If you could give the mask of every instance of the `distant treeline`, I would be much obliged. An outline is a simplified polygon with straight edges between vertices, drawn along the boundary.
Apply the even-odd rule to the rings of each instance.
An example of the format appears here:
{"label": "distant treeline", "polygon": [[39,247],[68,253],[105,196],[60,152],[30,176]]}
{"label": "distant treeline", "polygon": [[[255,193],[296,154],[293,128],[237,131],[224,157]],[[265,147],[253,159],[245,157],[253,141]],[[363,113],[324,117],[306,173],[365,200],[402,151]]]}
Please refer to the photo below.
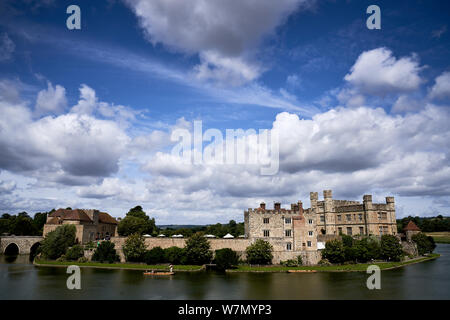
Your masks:
{"label": "distant treeline", "polygon": [[222,224],[218,223],[213,225],[203,226],[196,226],[180,228],[171,228],[159,229],[160,233],[167,236],[171,236],[177,234],[181,234],[185,237],[189,237],[197,232],[214,235],[221,238],[222,237],[229,233],[235,237],[237,237],[244,234],[244,222],[238,223],[234,220],[230,220],[228,224]]}
{"label": "distant treeline", "polygon": [[32,236],[38,236],[42,235],[43,227],[45,223],[47,218],[47,214],[51,213],[52,211],[48,213],[46,212],[43,213],[39,212],[35,214],[33,218],[30,217],[27,212],[22,212],[15,215],[11,215],[5,212],[0,218],[0,235]]}
{"label": "distant treeline", "polygon": [[397,224],[398,232],[403,232],[404,226],[405,228],[409,221],[413,221],[423,232],[435,232],[450,231],[450,217],[443,217],[441,214],[436,217],[420,217],[416,216],[416,217],[409,216],[401,219],[397,219]]}

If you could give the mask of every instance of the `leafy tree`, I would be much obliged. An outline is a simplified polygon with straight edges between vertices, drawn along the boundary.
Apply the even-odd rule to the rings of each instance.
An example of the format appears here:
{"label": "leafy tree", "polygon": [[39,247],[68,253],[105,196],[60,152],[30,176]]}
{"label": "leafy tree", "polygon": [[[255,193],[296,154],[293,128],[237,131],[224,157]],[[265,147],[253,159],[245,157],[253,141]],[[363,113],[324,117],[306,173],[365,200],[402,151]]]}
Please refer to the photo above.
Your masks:
{"label": "leafy tree", "polygon": [[419,255],[422,255],[433,252],[436,246],[434,240],[431,236],[427,236],[423,233],[419,233],[414,235],[413,235],[411,239],[416,243],[418,250]]}
{"label": "leafy tree", "polygon": [[119,261],[119,257],[115,249],[115,245],[113,242],[107,241],[102,241],[96,249],[92,257],[92,261],[107,262],[112,263],[118,261]]}
{"label": "leafy tree", "polygon": [[84,250],[82,246],[80,245],[74,245],[68,249],[65,255],[66,260],[72,261],[76,261],[80,258],[84,256]]}
{"label": "leafy tree", "polygon": [[342,241],[338,240],[333,240],[326,242],[325,247],[325,248],[322,252],[322,258],[327,260],[332,263],[341,263],[345,261],[345,252],[344,247]]}
{"label": "leafy tree", "polygon": [[74,225],[64,225],[58,227],[53,231],[49,232],[41,243],[40,249],[43,257],[47,259],[56,259],[60,257],[66,253],[67,249],[75,244],[75,239],[76,229]]}
{"label": "leafy tree", "polygon": [[185,250],[186,264],[200,265],[211,262],[212,257],[212,252],[210,249],[210,244],[206,238],[200,233],[196,233],[189,238],[186,242]]}
{"label": "leafy tree", "polygon": [[185,255],[184,250],[185,249],[178,247],[174,246],[168,248],[164,250],[164,261],[168,262],[172,264],[183,264]]}
{"label": "leafy tree", "polygon": [[353,245],[353,250],[354,260],[358,262],[365,262],[369,261],[373,259],[378,259],[380,255],[380,250],[378,242],[370,238],[364,238],[356,242]]}
{"label": "leafy tree", "polygon": [[257,239],[253,244],[246,248],[247,261],[251,264],[271,264],[273,256],[272,252],[274,247],[268,242],[261,239]]}
{"label": "leafy tree", "polygon": [[25,212],[23,213],[19,213],[18,217],[14,216],[10,218],[11,221],[10,226],[10,233],[16,235],[36,235],[37,231],[33,223],[33,221]]}
{"label": "leafy tree", "polygon": [[390,235],[383,235],[381,238],[380,248],[381,252],[381,257],[386,260],[393,261],[400,261],[401,257],[402,257],[403,253],[402,247],[399,241],[396,236]]}
{"label": "leafy tree", "polygon": [[157,246],[159,247],[155,247],[150,250],[146,251],[144,255],[144,262],[149,265],[156,264],[164,262],[164,251],[161,247]]}
{"label": "leafy tree", "polygon": [[41,213],[39,212],[34,215],[33,220],[34,227],[37,232],[38,235],[42,235],[43,231],[43,227],[46,222],[47,217],[47,213]]}
{"label": "leafy tree", "polygon": [[141,206],[137,206],[131,209],[130,209],[125,218],[120,221],[118,227],[118,231],[119,235],[124,236],[128,236],[135,233],[144,234],[155,234],[157,230],[154,218],[150,219],[143,210]]}
{"label": "leafy tree", "polygon": [[145,245],[144,238],[143,236],[137,233],[131,235],[127,238],[123,247],[123,250],[126,260],[132,262],[142,262],[146,249]]}
{"label": "leafy tree", "polygon": [[239,258],[237,253],[231,249],[229,248],[222,248],[224,249],[215,250],[215,255],[214,262],[219,270],[225,270],[237,265],[239,261]]}

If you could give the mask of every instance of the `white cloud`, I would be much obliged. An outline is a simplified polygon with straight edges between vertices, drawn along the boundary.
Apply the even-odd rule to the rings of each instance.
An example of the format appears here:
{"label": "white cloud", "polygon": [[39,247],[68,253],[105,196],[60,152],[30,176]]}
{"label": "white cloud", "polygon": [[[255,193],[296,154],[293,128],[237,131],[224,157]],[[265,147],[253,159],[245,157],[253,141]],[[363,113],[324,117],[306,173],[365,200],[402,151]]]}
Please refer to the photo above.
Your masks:
{"label": "white cloud", "polygon": [[102,199],[120,195],[123,196],[132,194],[131,188],[127,186],[124,182],[117,178],[105,178],[100,185],[94,185],[83,187],[77,188],[77,195],[84,198],[89,198]]}
{"label": "white cloud", "polygon": [[118,171],[118,162],[128,143],[129,139],[125,132],[113,121],[101,120],[85,114],[77,114],[71,113],[54,117],[48,116],[37,120],[33,120],[31,111],[23,101],[14,103],[0,98],[0,112],[2,116],[0,120],[0,154],[0,169],[4,169],[14,172],[27,172],[33,176],[46,180],[59,181],[63,183],[71,184],[82,181],[91,183],[97,177],[108,176]]}
{"label": "white cloud", "polygon": [[277,26],[282,23],[285,18],[299,8],[308,8],[316,2],[312,0],[281,0],[276,2],[269,0],[246,0],[240,1],[237,7],[233,1],[212,0],[174,1],[156,0],[152,1],[140,0],[124,0],[139,19],[140,24],[149,40],[154,44],[161,43],[172,49],[192,54],[199,53],[202,61],[197,68],[199,77],[208,79],[213,78],[220,81],[231,81],[231,84],[236,84],[236,78],[240,81],[251,81],[259,75],[259,69],[242,57],[257,46],[263,36],[272,33]]}
{"label": "white cloud", "polygon": [[13,192],[16,188],[16,183],[13,181],[6,181],[0,180],[0,195],[7,194],[9,194]]}
{"label": "white cloud", "polygon": [[58,114],[63,112],[67,105],[66,93],[65,88],[59,85],[54,86],[49,82],[47,82],[48,88],[43,90],[39,91],[36,102],[36,113],[39,115],[51,113],[49,114]]}
{"label": "white cloud", "polygon": [[395,113],[408,112],[414,112],[419,110],[423,107],[423,102],[416,98],[411,97],[407,95],[401,95],[396,101],[392,107],[391,112]]}
{"label": "white cloud", "polygon": [[429,97],[433,99],[437,99],[450,98],[450,72],[444,72],[439,76],[435,79],[435,83],[431,89],[430,94],[429,92]]}
{"label": "white cloud", "polygon": [[386,48],[379,48],[372,50],[363,52],[352,67],[349,74],[346,75],[344,79],[359,89],[362,93],[380,95],[384,95],[390,93],[404,92],[417,89],[422,82],[419,73],[421,69],[416,57],[403,57],[398,59],[394,57],[392,51]]}

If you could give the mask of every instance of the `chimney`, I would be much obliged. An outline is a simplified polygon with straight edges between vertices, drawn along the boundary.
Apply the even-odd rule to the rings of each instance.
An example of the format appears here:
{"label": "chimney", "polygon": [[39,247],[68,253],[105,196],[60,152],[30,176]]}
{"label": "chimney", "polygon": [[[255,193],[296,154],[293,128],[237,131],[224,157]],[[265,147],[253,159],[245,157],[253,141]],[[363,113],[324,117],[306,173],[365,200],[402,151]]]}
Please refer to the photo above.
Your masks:
{"label": "chimney", "polygon": [[277,202],[274,204],[274,209],[276,210],[280,210],[281,208],[281,203]]}
{"label": "chimney", "polygon": [[394,197],[386,197],[386,204],[390,204],[393,203],[391,204],[396,203],[394,201]]}
{"label": "chimney", "polygon": [[92,220],[94,225],[97,225],[99,221],[99,211],[94,209],[95,210],[90,209],[88,210],[83,210],[89,217]]}
{"label": "chimney", "polygon": [[324,190],[323,193],[324,199],[331,199],[332,197],[332,190]]}
{"label": "chimney", "polygon": [[260,208],[263,210],[267,209],[266,208],[266,206],[264,202],[260,203]]}
{"label": "chimney", "polygon": [[363,201],[364,203],[371,202],[372,202],[372,195],[364,195],[363,197]]}
{"label": "chimney", "polygon": [[303,206],[302,201],[299,200],[298,203],[298,210],[300,215],[303,215]]}

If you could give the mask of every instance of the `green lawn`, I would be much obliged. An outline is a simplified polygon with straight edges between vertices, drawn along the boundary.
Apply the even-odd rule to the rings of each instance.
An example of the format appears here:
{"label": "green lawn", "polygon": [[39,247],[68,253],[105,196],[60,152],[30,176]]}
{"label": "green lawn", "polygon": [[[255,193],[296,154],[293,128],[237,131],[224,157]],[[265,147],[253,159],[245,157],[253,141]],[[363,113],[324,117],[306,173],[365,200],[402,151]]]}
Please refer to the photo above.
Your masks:
{"label": "green lawn", "polygon": [[430,256],[402,262],[383,262],[359,264],[334,265],[330,266],[303,266],[297,267],[275,266],[257,266],[241,265],[237,268],[232,270],[227,270],[227,272],[286,272],[289,270],[314,270],[320,272],[345,271],[361,271],[365,272],[368,266],[375,264],[379,266],[381,270],[386,270],[424,261],[434,259],[439,257],[439,254],[431,254]]}
{"label": "green lawn", "polygon": [[426,232],[426,235],[431,236],[432,236],[435,242],[438,243],[450,244],[450,232]]}
{"label": "green lawn", "polygon": [[[148,265],[144,264],[122,263],[111,263],[89,262],[81,263],[73,261],[66,261],[62,262],[58,261],[45,261],[39,260],[34,263],[39,266],[63,266],[76,265],[82,267],[86,267],[116,269],[146,270],[161,270],[168,271],[169,269],[168,265]],[[202,269],[202,266],[192,265],[174,265],[173,268],[174,271],[198,271]]]}

